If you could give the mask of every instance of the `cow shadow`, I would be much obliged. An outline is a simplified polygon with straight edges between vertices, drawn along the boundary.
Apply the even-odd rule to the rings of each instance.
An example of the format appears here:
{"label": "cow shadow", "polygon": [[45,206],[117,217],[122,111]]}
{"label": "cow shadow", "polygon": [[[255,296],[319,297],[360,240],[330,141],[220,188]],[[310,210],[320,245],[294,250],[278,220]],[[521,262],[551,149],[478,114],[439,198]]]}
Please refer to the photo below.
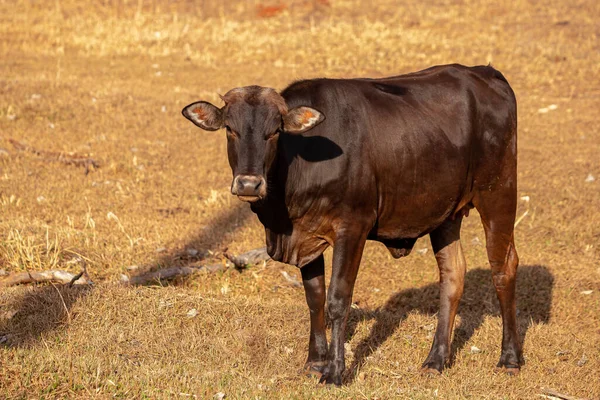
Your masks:
{"label": "cow shadow", "polygon": [[[171,285],[177,285],[185,283],[192,275],[179,276],[174,279],[160,280],[140,280],[144,283],[135,283],[142,275],[174,267],[197,267],[212,263],[217,264],[221,261],[218,257],[226,250],[228,237],[248,223],[253,214],[248,204],[238,201],[237,203],[218,214],[209,221],[207,225],[200,229],[199,233],[186,242],[184,246],[168,250],[151,262],[142,266],[129,276],[131,284],[145,286],[162,285],[167,282]],[[186,250],[192,249],[197,253],[190,254]]]}
{"label": "cow shadow", "polygon": [[[330,160],[340,157],[343,153],[341,147],[326,137],[282,133],[279,142],[282,152],[278,154],[277,168],[273,169],[268,177],[269,182],[278,181],[278,190],[272,190],[268,195],[276,199],[266,206],[270,208],[267,213],[263,213],[263,225],[270,226],[273,232],[288,232],[291,228],[291,224],[283,198],[285,194],[280,189],[285,187],[289,165],[296,158],[300,158],[307,162],[314,163]],[[167,252],[148,265],[143,266],[130,277],[131,282],[140,281],[135,279],[144,274],[172,267],[195,266],[210,260],[211,254],[220,253],[226,245],[225,240],[228,236],[245,224],[252,218],[257,218],[252,211],[259,212],[260,205],[251,205],[234,199],[235,204],[225,211],[218,215],[196,236],[185,244],[184,249],[202,249],[199,254],[191,257],[180,251],[174,254]],[[171,280],[170,284],[180,284],[188,280],[189,275]],[[141,285],[156,285],[162,282],[150,280]]]}
{"label": "cow shadow", "polygon": [[[75,316],[71,310],[76,303],[95,290],[95,286],[91,285],[44,284],[6,290],[0,290],[0,347],[28,347],[39,341],[46,335],[66,327]],[[225,244],[227,236],[246,223],[252,214],[248,205],[241,202],[219,214],[211,220],[206,228],[186,244],[186,248],[201,248],[212,249]],[[147,266],[147,269],[160,269],[177,265],[187,265],[203,261],[203,256],[190,260],[171,255],[163,255],[152,264]],[[185,282],[186,278],[182,277],[170,283],[177,284]],[[146,283],[150,285],[162,283],[157,281]]]}
{"label": "cow shadow", "polygon": [[50,284],[42,284],[34,286],[18,289],[16,294],[6,291],[0,295],[0,347],[28,347],[40,340],[46,334],[68,325],[73,317],[71,309],[75,303],[92,292],[95,287],[88,285]]}
{"label": "cow shadow", "polygon": [[[353,349],[354,359],[348,370],[347,380],[353,380],[357,372],[365,363],[368,357],[378,349],[398,328],[412,311],[430,315],[438,313],[439,297],[439,285],[435,283],[419,288],[406,289],[391,296],[385,305],[373,310],[351,309],[347,331],[347,340],[354,335],[358,323],[367,320],[376,320],[368,336]],[[459,306],[460,326],[455,328],[451,349],[450,367],[454,362],[457,353],[463,349],[475,332],[482,324],[486,316],[500,316],[498,304],[489,269],[477,268],[466,273],[464,293]],[[539,265],[519,266],[517,280],[517,320],[521,343],[523,343],[528,329],[532,324],[549,323],[554,279],[547,267]]]}

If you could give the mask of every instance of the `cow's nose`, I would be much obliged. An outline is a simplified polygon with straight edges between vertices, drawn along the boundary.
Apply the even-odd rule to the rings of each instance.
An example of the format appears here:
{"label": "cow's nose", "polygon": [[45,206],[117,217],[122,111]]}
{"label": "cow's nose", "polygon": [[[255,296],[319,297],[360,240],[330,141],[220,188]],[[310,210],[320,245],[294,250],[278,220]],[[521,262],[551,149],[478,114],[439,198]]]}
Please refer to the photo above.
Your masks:
{"label": "cow's nose", "polygon": [[236,182],[234,183],[232,193],[241,196],[255,196],[260,197],[261,190],[264,183],[264,181],[262,177],[254,175],[240,175],[236,177]]}

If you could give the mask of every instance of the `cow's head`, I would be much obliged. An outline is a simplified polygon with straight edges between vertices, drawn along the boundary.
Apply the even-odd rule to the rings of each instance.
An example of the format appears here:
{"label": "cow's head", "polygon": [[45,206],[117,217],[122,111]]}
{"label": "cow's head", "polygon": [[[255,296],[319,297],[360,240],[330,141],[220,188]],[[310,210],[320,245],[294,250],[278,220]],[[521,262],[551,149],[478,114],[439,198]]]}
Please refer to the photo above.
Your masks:
{"label": "cow's head", "polygon": [[324,120],[323,114],[313,108],[302,106],[288,110],[285,100],[274,89],[254,86],[233,89],[220,98],[226,103],[221,109],[210,103],[202,101],[193,103],[185,107],[182,112],[185,117],[204,130],[213,131],[225,127],[227,135],[229,161],[233,174],[231,193],[238,196],[241,200],[252,202],[262,199],[267,196],[267,173],[275,158],[279,133],[296,134],[306,132]]}

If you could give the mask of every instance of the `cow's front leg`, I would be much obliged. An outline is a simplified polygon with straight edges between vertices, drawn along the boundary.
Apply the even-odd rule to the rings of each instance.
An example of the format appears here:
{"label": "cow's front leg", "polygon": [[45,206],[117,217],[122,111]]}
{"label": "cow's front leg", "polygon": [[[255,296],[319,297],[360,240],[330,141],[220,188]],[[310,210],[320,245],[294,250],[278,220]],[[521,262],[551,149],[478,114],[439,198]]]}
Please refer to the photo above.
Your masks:
{"label": "cow's front leg", "polygon": [[366,240],[366,232],[345,232],[338,235],[338,239],[334,245],[332,274],[327,297],[328,303],[328,312],[332,325],[331,339],[328,352],[327,363],[320,381],[329,384],[342,385],[342,374],[345,368],[344,347],[345,329],[352,298],[353,290],[364,247]]}
{"label": "cow's front leg", "polygon": [[315,260],[301,268],[302,277],[307,303],[310,313],[310,334],[308,356],[304,369],[307,373],[313,373],[322,374],[327,362],[327,347],[326,327],[324,313],[326,294],[324,275],[324,260],[322,255]]}

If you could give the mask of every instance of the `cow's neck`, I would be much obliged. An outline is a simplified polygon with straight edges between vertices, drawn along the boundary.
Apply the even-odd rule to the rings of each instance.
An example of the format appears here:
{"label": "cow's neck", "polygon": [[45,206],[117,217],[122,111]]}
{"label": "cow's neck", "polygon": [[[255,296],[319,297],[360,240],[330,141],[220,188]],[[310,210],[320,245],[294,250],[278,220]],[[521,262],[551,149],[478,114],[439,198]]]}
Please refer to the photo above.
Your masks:
{"label": "cow's neck", "polygon": [[288,164],[285,157],[279,150],[273,164],[273,166],[267,174],[268,194],[264,201],[257,203],[253,203],[251,207],[252,211],[256,213],[260,221],[264,226],[266,230],[276,234],[291,234],[292,228],[292,222],[290,219],[286,202],[285,192],[288,170]]}

